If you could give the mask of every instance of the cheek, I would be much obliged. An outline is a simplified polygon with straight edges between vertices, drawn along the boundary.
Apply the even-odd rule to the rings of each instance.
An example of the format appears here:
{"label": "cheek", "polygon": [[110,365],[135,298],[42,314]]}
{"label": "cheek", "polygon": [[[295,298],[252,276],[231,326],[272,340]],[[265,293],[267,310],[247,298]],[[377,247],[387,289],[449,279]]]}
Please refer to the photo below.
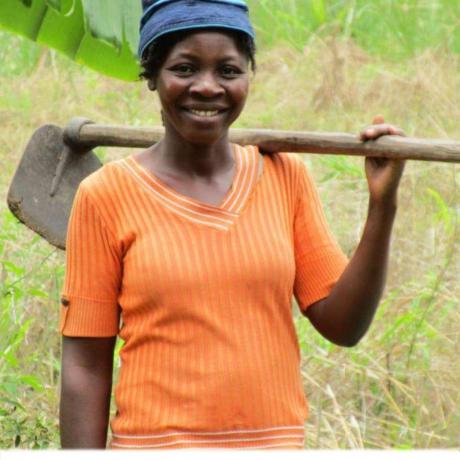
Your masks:
{"label": "cheek", "polygon": [[177,97],[173,96],[175,95],[169,91],[163,92],[158,92],[159,100],[163,114],[168,114],[168,118],[175,117],[177,110],[178,106]]}
{"label": "cheek", "polygon": [[244,106],[246,102],[249,92],[249,85],[247,81],[246,83],[242,83],[235,91],[235,96],[238,101],[239,101],[239,105]]}
{"label": "cheek", "polygon": [[175,87],[174,83],[166,82],[168,83],[162,83],[161,87],[158,88],[158,93],[160,94],[161,100],[168,101],[172,101],[176,97],[178,92],[177,91]]}
{"label": "cheek", "polygon": [[235,83],[232,88],[231,91],[232,96],[235,102],[243,103],[243,105],[246,100],[249,92],[249,80],[244,79]]}
{"label": "cheek", "polygon": [[157,91],[159,95],[161,103],[171,103],[175,101],[182,93],[184,89],[182,83],[172,78],[165,79],[159,78],[157,81]]}

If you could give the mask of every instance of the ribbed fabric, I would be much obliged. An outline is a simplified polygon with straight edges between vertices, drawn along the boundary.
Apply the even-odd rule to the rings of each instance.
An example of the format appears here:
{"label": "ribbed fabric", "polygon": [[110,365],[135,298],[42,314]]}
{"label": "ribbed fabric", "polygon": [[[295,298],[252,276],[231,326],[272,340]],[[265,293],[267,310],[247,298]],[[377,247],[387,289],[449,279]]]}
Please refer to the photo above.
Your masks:
{"label": "ribbed fabric", "polygon": [[[61,310],[61,332],[68,336],[120,336],[125,342],[121,352],[121,370],[116,389],[117,414],[111,422],[112,436],[111,446],[115,448],[168,448],[197,447],[250,448],[303,448],[307,406],[299,370],[300,354],[291,309],[293,292],[302,310],[326,296],[344,269],[347,261],[328,229],[314,185],[303,163],[294,155],[282,154],[261,157],[256,147],[234,147],[235,159],[238,165],[233,184],[220,206],[212,206],[179,194],[142,167],[132,156],[106,165],[81,183],[72,209],[67,240],[67,268]],[[259,162],[263,162],[263,174],[258,178]]]}

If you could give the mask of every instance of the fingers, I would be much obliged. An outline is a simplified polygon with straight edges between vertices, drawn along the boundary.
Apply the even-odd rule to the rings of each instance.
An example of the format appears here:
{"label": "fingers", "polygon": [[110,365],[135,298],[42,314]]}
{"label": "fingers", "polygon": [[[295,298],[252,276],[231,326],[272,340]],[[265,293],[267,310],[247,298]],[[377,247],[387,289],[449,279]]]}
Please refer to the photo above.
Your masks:
{"label": "fingers", "polygon": [[404,132],[399,128],[393,125],[385,123],[383,115],[376,115],[373,119],[373,124],[369,126],[361,132],[359,136],[362,141],[373,140],[377,139],[382,136],[387,135],[392,135],[405,136]]}

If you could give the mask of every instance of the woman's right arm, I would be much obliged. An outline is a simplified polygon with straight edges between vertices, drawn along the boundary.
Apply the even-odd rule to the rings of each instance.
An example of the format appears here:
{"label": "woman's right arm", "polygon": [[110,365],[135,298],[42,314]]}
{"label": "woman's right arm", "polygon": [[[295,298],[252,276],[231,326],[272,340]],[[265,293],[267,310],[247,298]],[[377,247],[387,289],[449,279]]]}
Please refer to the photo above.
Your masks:
{"label": "woman's right arm", "polygon": [[60,424],[61,447],[65,449],[73,448],[86,449],[106,449],[108,424],[109,420],[111,390],[112,386],[113,356],[116,337],[95,338],[69,337],[63,336],[61,380]]}

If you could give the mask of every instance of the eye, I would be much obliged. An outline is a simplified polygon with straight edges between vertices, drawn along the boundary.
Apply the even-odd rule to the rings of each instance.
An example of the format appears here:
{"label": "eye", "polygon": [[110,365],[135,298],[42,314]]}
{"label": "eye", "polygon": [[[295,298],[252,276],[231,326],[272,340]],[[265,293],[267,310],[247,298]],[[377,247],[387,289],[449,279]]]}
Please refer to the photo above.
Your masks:
{"label": "eye", "polygon": [[232,66],[228,65],[224,65],[220,70],[220,74],[225,78],[232,79],[232,78],[236,78],[244,72],[239,69],[239,68]]}
{"label": "eye", "polygon": [[194,71],[194,67],[190,64],[179,64],[169,69],[170,70],[176,74],[180,76],[187,76],[191,75]]}

